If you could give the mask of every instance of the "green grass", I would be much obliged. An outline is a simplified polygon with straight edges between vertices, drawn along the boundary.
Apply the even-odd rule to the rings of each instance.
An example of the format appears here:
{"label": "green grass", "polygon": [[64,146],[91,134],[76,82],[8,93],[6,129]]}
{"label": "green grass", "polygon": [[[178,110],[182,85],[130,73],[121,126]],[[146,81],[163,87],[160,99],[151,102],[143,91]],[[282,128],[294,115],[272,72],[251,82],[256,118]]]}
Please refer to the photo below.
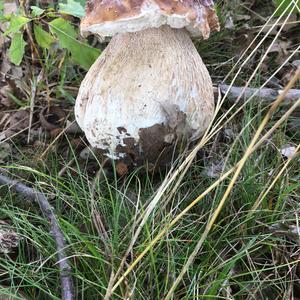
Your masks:
{"label": "green grass", "polygon": [[[13,144],[14,154],[6,168],[19,179],[45,193],[55,210],[68,245],[66,250],[72,266],[77,299],[103,299],[110,285],[110,290],[126,270],[131,270],[120,284],[116,285],[111,299],[162,299],[166,296],[196,247],[233,177],[233,173],[220,183],[200,201],[194,205],[174,223],[174,219],[193,201],[240,161],[243,156],[269,108],[255,98],[242,106],[224,103],[216,115],[214,126],[223,118],[218,126],[210,130],[211,136],[203,144],[201,152],[193,159],[182,180],[177,176],[172,180],[172,174],[181,167],[188,153],[175,163],[172,173],[147,174],[138,170],[124,178],[118,178],[113,173],[108,176],[102,173],[100,162],[93,163],[100,176],[90,171],[90,162],[84,162],[69,143],[67,156],[59,151],[50,151],[41,162],[36,160],[45,149],[24,151],[21,145]],[[293,299],[299,296],[299,205],[300,196],[299,155],[286,166],[287,160],[279,151],[287,144],[299,145],[299,137],[289,131],[288,117],[273,133],[247,160],[220,214],[209,230],[201,248],[176,288],[172,299]],[[49,225],[36,205],[29,204],[23,198],[1,187],[0,219],[9,222],[11,226],[22,238],[19,248],[8,254],[0,254],[0,294],[8,295],[12,299],[60,299],[61,289],[55,244],[49,232]],[[264,84],[261,70],[251,70],[246,63],[238,75],[237,70],[251,55],[251,48],[235,67],[236,58],[223,68],[214,65],[234,57],[231,52],[219,46],[229,38],[228,33],[221,33],[205,44],[198,44],[199,52],[203,53],[214,79],[223,78],[231,71],[228,81],[237,76],[235,84],[243,84],[250,79],[249,86],[258,87]],[[54,89],[58,97],[65,97],[71,102],[75,100],[66,87],[76,78],[75,87],[80,83],[75,73],[69,72],[70,65],[63,65],[59,77],[50,58],[45,58],[45,68],[49,78],[58,82]],[[287,109],[283,109],[276,112],[261,134],[271,130]],[[214,177],[207,175],[213,163],[221,165],[223,169]],[[262,57],[267,45],[262,44],[252,55]],[[71,160],[75,160],[61,177],[58,172]],[[122,263],[121,272],[114,282],[110,282],[111,274],[117,272]],[[162,185],[170,184],[162,194],[160,189]],[[123,265],[122,260],[126,252],[130,252]],[[257,37],[256,44],[264,38],[265,34]],[[290,55],[292,60],[297,58],[296,51]],[[151,212],[148,206],[158,201]],[[139,255],[146,249],[147,253],[140,259]],[[276,66],[275,72],[283,66]],[[162,231],[161,238],[155,239]],[[150,211],[149,217],[142,219]],[[142,220],[145,224],[139,229]]]}
{"label": "green grass", "polygon": [[[267,188],[283,165],[284,160],[278,149],[290,141],[282,126],[270,141],[252,155],[246,164],[225,207],[204,243],[203,247],[176,290],[176,297],[182,299],[225,299],[229,294],[237,299],[246,299],[249,294],[258,299],[273,299],[285,293],[296,284],[297,276],[296,269],[298,261],[297,250],[297,237],[288,226],[298,226],[297,212],[299,208],[299,169],[295,160],[283,174],[256,211],[249,212],[262,191]],[[39,172],[33,169],[21,168],[24,178],[26,173],[40,190],[49,195],[52,204],[55,208],[68,244],[67,252],[71,259],[78,299],[100,299],[104,297],[112,269],[116,272],[131,240],[134,230],[134,222],[159,185],[159,180],[135,173],[124,180],[102,177],[96,182],[79,166],[74,155],[76,175],[70,170],[62,177],[58,177],[55,168]],[[12,294],[21,291],[31,299],[58,299],[60,294],[59,272],[56,264],[55,245],[48,231],[48,225],[37,207],[29,206],[14,194],[3,193],[0,211],[1,219],[11,220],[13,228],[24,238],[15,254],[1,256],[1,285]],[[149,252],[116,290],[113,299],[123,299],[132,292],[135,299],[161,299],[168,291],[202,234],[209,216],[219,202],[229,182],[226,180],[182,218]],[[192,164],[184,179],[164,208],[164,195],[143,228],[127,260],[124,270],[161,230],[197,196],[215,180],[205,175],[204,171],[213,159],[200,158]],[[229,169],[240,159],[265,112],[249,103],[245,109],[239,125],[243,130],[230,144],[219,141],[218,147],[212,155],[214,159],[226,162],[224,169]],[[45,167],[58,165],[59,157],[52,154],[52,164],[45,163]],[[104,233],[99,229],[99,217],[105,229]],[[206,154],[211,151],[212,144],[205,147]],[[98,218],[98,222],[93,220],[92,213]],[[18,167],[11,172],[19,173]]]}

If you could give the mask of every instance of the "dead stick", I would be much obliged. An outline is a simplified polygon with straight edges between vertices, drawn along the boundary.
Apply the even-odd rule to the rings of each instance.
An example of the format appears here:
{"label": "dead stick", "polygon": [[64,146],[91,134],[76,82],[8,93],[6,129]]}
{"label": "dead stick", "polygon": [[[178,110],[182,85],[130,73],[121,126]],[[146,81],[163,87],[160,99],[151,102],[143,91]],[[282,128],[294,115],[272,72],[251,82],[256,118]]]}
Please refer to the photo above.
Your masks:
{"label": "dead stick", "polygon": [[71,274],[72,270],[65,252],[66,245],[64,237],[62,232],[58,224],[58,221],[54,213],[54,211],[47,199],[42,193],[4,175],[7,171],[0,168],[0,186],[6,185],[10,186],[11,189],[24,196],[29,200],[38,203],[43,214],[47,219],[50,223],[50,233],[54,239],[56,244],[58,262],[60,271],[60,275],[62,290],[62,294],[61,296],[63,300],[74,300],[74,295],[73,282]]}
{"label": "dead stick", "polygon": [[[262,100],[262,102],[270,103],[276,100],[278,96],[282,93],[282,90],[278,90],[269,88],[246,88],[240,100],[241,101],[244,99],[248,99],[255,94],[256,96]],[[284,99],[284,100],[281,105],[285,105],[289,106],[296,102],[300,97],[300,89],[291,89],[287,94]],[[227,97],[228,100],[234,102],[238,99],[243,91],[244,87],[237,87],[233,86],[230,90]],[[228,91],[229,87],[228,85],[220,84],[219,87],[222,93],[223,94],[224,94]]]}

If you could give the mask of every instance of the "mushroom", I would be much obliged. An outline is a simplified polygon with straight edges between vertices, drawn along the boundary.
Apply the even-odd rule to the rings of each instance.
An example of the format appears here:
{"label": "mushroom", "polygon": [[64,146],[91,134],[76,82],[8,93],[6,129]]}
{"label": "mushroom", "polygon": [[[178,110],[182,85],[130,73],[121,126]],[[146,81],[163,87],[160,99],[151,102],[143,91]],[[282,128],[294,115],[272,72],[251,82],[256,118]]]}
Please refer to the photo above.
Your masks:
{"label": "mushroom", "polygon": [[109,44],[89,70],[80,87],[75,107],[76,120],[92,146],[100,149],[108,157],[131,166],[141,165],[145,160],[152,164],[164,164],[168,163],[176,145],[184,141],[190,141],[200,138],[213,118],[214,106],[214,98],[212,82],[209,74],[190,37],[207,39],[213,30],[219,30],[218,19],[214,9],[212,0],[88,0],[86,8],[86,16],[82,19],[80,27],[82,35],[95,34],[102,40],[112,36]]}

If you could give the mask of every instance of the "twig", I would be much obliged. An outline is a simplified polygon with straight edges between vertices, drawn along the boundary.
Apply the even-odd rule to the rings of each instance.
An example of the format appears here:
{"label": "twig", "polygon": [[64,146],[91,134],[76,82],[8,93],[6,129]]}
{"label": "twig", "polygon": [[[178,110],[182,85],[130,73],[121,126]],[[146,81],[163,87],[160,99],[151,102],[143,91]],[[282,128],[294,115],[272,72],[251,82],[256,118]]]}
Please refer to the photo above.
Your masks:
{"label": "twig", "polygon": [[58,221],[55,215],[52,207],[49,203],[46,197],[40,192],[6,176],[3,174],[7,173],[6,170],[0,168],[0,186],[8,185],[11,189],[24,196],[29,200],[38,203],[43,214],[47,219],[50,223],[50,233],[54,239],[56,244],[58,261],[60,272],[61,285],[62,289],[61,296],[63,300],[74,300],[74,295],[73,282],[71,274],[72,270],[65,252],[66,244],[63,234],[58,224]]}
{"label": "twig", "polygon": [[[270,103],[276,100],[278,96],[282,93],[282,90],[278,90],[269,88],[246,88],[244,91],[244,87],[240,87],[232,86],[230,89],[230,85],[221,84],[219,87],[223,95],[228,92],[227,99],[230,101],[236,102],[239,97],[239,101],[243,101],[243,99],[248,99],[256,93],[256,97],[260,98],[262,102]],[[290,106],[297,101],[300,97],[300,89],[291,89],[286,95],[282,104]]]}

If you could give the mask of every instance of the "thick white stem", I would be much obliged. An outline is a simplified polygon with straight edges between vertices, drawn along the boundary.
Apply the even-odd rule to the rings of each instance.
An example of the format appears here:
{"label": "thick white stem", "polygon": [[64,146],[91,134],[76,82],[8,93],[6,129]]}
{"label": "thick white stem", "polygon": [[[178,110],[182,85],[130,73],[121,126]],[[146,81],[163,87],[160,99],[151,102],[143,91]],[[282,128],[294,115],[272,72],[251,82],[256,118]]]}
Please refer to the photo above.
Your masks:
{"label": "thick white stem", "polygon": [[85,133],[92,146],[108,151],[111,157],[120,158],[131,152],[147,159],[150,151],[153,157],[167,145],[172,145],[176,139],[183,136],[195,138],[199,138],[207,127],[213,115],[214,104],[213,89],[210,76],[186,30],[173,29],[168,26],[163,26],[134,33],[119,34],[112,38],[108,46],[89,71],[81,85],[75,108],[76,120]]}

